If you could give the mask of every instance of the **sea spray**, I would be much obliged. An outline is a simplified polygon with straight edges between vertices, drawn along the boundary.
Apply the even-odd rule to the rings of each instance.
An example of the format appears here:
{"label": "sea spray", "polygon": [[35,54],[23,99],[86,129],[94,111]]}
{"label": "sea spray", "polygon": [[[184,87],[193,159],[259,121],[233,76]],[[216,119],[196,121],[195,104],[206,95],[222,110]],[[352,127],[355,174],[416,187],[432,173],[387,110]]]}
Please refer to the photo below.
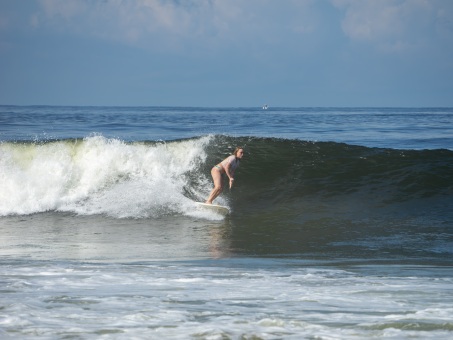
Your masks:
{"label": "sea spray", "polygon": [[0,173],[4,184],[0,194],[0,215],[27,214],[48,211],[70,211],[82,214],[105,214],[117,217],[144,217],[162,214],[175,209],[189,199],[183,195],[184,187],[188,179],[186,174],[195,169],[205,160],[206,155],[203,149],[206,143],[210,140],[209,136],[195,139],[163,143],[129,143],[116,139],[110,139],[100,136],[91,136],[80,140],[68,140],[43,143],[4,143],[0,145]]}

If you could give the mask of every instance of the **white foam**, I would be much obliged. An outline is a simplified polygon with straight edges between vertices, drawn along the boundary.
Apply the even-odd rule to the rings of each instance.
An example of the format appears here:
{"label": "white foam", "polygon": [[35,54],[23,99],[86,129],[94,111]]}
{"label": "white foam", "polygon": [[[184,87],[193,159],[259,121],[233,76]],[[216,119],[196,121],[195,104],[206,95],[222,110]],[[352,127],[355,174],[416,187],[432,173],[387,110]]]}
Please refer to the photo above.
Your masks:
{"label": "white foam", "polygon": [[[427,277],[412,277],[366,276],[337,269],[306,267],[282,260],[238,260],[199,262],[164,262],[133,264],[84,264],[73,262],[36,262],[30,268],[27,264],[17,265],[0,265],[0,275],[8,292],[3,295],[4,317],[0,319],[0,326],[9,334],[25,337],[32,335],[44,338],[67,337],[90,338],[107,330],[120,334],[122,338],[141,338],[145,334],[155,338],[254,338],[272,339],[277,338],[294,339],[319,337],[327,339],[404,338],[451,339],[451,277],[444,277],[440,282]],[[25,277],[28,284],[22,285]]]}
{"label": "white foam", "polygon": [[[135,143],[131,144],[115,139],[108,139],[101,136],[92,136],[80,141],[60,141],[43,144],[17,144],[5,143],[0,145],[0,175],[3,187],[0,193],[0,215],[25,214],[47,211],[70,211],[82,214],[106,214],[117,217],[132,217],[137,218],[158,215],[176,211],[180,212],[189,211],[191,200],[184,196],[184,187],[188,182],[188,173],[197,169],[206,159],[205,146],[210,140],[209,136],[192,140],[155,144]],[[208,180],[204,179],[200,182],[207,186],[198,189],[205,193],[209,192]]]}

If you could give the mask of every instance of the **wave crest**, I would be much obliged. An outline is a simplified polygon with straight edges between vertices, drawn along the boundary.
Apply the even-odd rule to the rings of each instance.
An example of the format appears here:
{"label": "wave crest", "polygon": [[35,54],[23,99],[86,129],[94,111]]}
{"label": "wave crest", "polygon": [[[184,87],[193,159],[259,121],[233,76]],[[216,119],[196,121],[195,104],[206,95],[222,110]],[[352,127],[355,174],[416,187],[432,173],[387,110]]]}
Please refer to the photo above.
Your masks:
{"label": "wave crest", "polygon": [[0,143],[0,174],[3,184],[0,194],[0,215],[28,214],[46,211],[67,211],[82,214],[105,214],[115,217],[145,218],[173,214],[190,214],[189,204],[206,198],[212,186],[210,168],[227,156],[238,145],[245,146],[245,155],[238,170],[234,190],[226,190],[218,199],[218,203],[228,205],[234,209],[237,217],[254,211],[275,216],[299,216],[316,212],[330,216],[337,214],[381,214],[384,209],[397,211],[405,204],[416,210],[421,206],[440,208],[439,202],[446,205],[453,200],[453,152],[448,150],[404,150],[369,148],[338,143],[316,142],[270,138],[210,136],[167,142],[126,142],[99,136],[42,143]]}

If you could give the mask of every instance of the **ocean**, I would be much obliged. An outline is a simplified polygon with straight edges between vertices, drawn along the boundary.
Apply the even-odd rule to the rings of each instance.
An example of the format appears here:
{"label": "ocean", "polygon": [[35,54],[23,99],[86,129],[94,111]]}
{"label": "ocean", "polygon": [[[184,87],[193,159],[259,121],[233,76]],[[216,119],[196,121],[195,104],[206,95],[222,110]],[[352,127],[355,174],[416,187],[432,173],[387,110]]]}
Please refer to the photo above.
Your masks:
{"label": "ocean", "polygon": [[[110,107],[0,106],[0,338],[41,339],[437,339],[453,338],[453,108],[270,108]],[[231,212],[227,217],[195,207],[195,201],[204,201],[212,188],[210,169],[238,146],[243,146],[245,154],[235,176],[235,186],[225,190],[215,203],[228,206]]]}

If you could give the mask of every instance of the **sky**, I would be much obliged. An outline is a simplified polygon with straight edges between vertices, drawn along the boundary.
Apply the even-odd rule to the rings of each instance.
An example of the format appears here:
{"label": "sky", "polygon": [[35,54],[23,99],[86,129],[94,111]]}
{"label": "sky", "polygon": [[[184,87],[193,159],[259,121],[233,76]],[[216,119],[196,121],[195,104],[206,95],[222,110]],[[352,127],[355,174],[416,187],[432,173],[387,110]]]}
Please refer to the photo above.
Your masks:
{"label": "sky", "polygon": [[35,105],[251,107],[267,104],[271,107],[453,107],[453,1],[448,0],[0,0],[0,105]]}

